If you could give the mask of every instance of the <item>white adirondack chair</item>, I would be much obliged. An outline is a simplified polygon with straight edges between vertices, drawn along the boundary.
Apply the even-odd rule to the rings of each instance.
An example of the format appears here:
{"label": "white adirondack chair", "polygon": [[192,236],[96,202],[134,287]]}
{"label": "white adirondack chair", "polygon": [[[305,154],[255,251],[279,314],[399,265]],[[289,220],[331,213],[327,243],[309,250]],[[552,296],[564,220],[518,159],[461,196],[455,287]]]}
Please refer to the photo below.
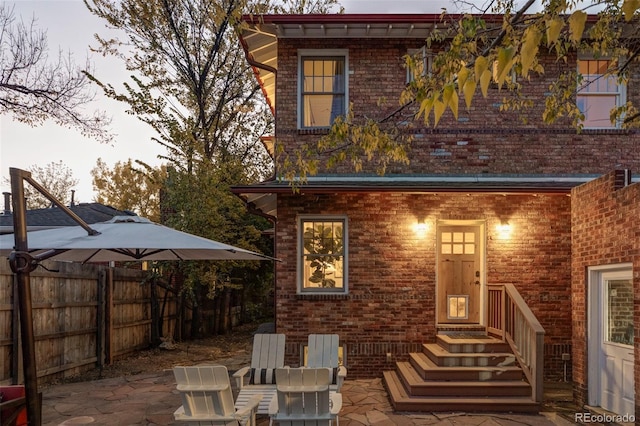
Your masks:
{"label": "white adirondack chair", "polygon": [[234,408],[233,394],[230,385],[228,370],[225,366],[176,366],[173,370],[177,385],[177,389],[182,397],[182,405],[174,413],[175,420],[199,425],[223,425],[228,426],[236,425],[256,426],[256,411],[262,395],[257,394],[239,409]]}
{"label": "white adirondack chair", "polygon": [[330,426],[335,418],[337,426],[339,426],[339,415],[342,405],[342,394],[329,391],[331,369],[327,368],[285,368],[276,370],[277,397],[272,399],[269,409],[270,425],[275,422],[283,426]]}
{"label": "white adirondack chair", "polygon": [[347,374],[347,368],[340,364],[339,355],[339,336],[336,334],[312,334],[308,336],[307,357],[306,367],[313,368],[326,367],[331,369],[331,390],[339,393]]}
{"label": "white adirondack chair", "polygon": [[247,403],[254,395],[258,394],[262,395],[262,399],[258,407],[258,414],[268,414],[268,410],[270,402],[276,392],[275,377],[275,369],[284,367],[285,334],[256,334],[254,337],[251,363],[249,367],[244,367],[233,374],[239,391],[236,401],[236,407],[239,407]]}

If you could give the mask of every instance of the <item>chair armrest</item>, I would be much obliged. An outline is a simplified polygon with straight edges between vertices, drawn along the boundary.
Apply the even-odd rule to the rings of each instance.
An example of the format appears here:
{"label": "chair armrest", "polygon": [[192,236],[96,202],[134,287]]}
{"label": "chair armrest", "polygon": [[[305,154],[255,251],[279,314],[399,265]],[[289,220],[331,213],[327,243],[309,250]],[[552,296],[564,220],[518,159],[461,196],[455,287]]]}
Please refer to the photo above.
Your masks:
{"label": "chair armrest", "polygon": [[237,387],[238,389],[242,389],[244,385],[244,376],[245,376],[249,373],[250,369],[251,368],[247,366],[240,369],[233,373],[233,377],[235,378]]}
{"label": "chair armrest", "polygon": [[338,369],[338,376],[344,378],[346,377],[347,373],[347,371],[346,367],[342,366],[339,366]]}
{"label": "chair armrest", "polygon": [[333,414],[337,415],[340,411],[342,407],[342,394],[340,393],[331,393],[330,396],[330,413]]}
{"label": "chair armrest", "polygon": [[251,414],[252,411],[256,410],[259,404],[263,397],[261,394],[255,394],[247,401],[246,405],[236,411],[236,416],[241,417],[245,417]]}
{"label": "chair armrest", "polygon": [[271,400],[268,408],[268,412],[269,416],[275,416],[278,412],[278,400],[277,393]]}

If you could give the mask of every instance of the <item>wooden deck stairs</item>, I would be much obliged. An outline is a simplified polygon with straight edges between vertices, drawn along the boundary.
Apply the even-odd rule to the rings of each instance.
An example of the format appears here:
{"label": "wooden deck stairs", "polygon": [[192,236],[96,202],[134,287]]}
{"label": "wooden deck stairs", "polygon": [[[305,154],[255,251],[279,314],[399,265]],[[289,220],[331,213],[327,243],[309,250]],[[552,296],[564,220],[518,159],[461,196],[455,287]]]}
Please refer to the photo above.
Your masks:
{"label": "wooden deck stairs", "polygon": [[424,344],[422,352],[409,354],[409,361],[396,363],[396,371],[384,371],[384,382],[394,409],[398,411],[423,412],[449,412],[454,411],[477,412],[503,412],[538,413],[540,408],[532,396],[532,390],[507,343],[484,334],[453,334],[438,334],[436,343]]}

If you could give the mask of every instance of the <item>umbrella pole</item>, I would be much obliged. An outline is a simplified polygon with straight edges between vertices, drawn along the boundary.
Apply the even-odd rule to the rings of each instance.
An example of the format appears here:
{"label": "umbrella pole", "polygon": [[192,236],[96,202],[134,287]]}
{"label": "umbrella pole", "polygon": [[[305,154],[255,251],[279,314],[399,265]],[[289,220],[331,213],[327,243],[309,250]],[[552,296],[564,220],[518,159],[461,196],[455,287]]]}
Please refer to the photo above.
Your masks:
{"label": "umbrella pole", "polygon": [[30,272],[32,265],[28,256],[20,255],[28,251],[27,238],[26,211],[26,203],[24,193],[23,171],[11,168],[10,172],[12,193],[12,201],[14,213],[14,223],[15,251],[11,257],[11,268],[16,275],[18,291],[18,302],[20,318],[23,359],[23,368],[28,424],[38,426],[42,425],[40,400],[38,394],[35,349],[35,342],[33,328],[32,303],[30,281]]}

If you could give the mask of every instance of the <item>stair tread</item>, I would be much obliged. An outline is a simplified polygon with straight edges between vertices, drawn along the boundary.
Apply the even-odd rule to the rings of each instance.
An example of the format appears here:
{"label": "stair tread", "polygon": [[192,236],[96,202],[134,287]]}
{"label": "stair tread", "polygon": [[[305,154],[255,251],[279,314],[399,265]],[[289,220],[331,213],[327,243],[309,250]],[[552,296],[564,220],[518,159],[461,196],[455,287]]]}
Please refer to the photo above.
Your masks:
{"label": "stair tread", "polygon": [[[520,367],[514,365],[496,366],[439,366],[432,361],[425,353],[410,353],[409,356],[415,358],[420,363],[420,367],[425,370],[454,371],[458,371],[462,370],[469,371],[521,371]],[[452,354],[453,356],[457,356],[459,354]]]}
{"label": "stair tread", "polygon": [[444,342],[451,344],[459,345],[472,344],[484,344],[486,345],[497,344],[501,345],[505,343],[503,341],[490,336],[484,336],[476,338],[470,337],[458,338],[448,334],[438,334],[438,339],[440,339]]}
{"label": "stair tread", "polygon": [[411,380],[411,386],[444,387],[458,387],[462,386],[469,387],[530,387],[529,383],[522,380],[481,381],[475,380],[448,380],[444,381],[438,380],[423,380],[408,363],[403,363],[399,362],[397,366],[405,372],[409,373],[406,377]]}
{"label": "stair tread", "polygon": [[[530,398],[521,396],[433,396],[409,395],[402,384],[400,379],[395,371],[384,371],[383,376],[391,399],[394,405],[401,404],[405,407],[412,406],[419,408],[431,407],[429,411],[438,411],[438,407],[447,407],[447,409],[454,407],[465,408],[466,411],[474,411],[471,407],[474,403],[480,407],[502,409],[517,407],[522,407],[527,412],[537,412],[539,408],[539,404]],[[477,408],[475,410],[483,411]]]}
{"label": "stair tread", "polygon": [[504,352],[467,352],[457,353],[449,352],[436,343],[427,343],[422,346],[436,356],[441,357],[457,357],[476,358],[499,357],[503,356],[508,357],[514,357],[514,353]]}

